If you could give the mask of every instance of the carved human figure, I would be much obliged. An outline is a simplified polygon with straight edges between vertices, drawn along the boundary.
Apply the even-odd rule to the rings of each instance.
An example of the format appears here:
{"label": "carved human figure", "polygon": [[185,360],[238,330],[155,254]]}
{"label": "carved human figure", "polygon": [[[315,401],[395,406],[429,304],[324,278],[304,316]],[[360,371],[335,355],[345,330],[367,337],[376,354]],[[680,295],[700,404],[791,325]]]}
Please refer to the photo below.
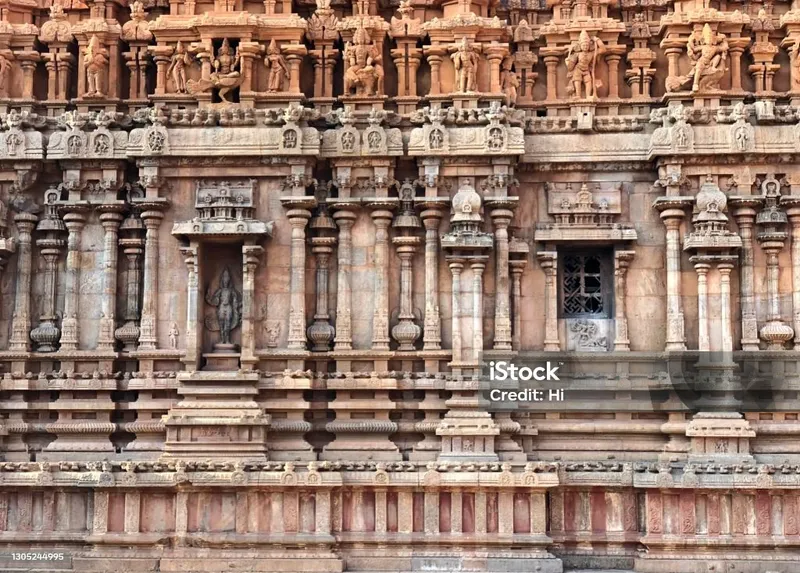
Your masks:
{"label": "carved human figure", "polygon": [[462,37],[462,39],[455,51],[450,57],[453,61],[456,73],[456,88],[458,92],[463,93],[476,91],[477,72],[479,63],[479,57],[473,46],[470,45],[466,37]]}
{"label": "carved human figure", "polygon": [[215,72],[211,75],[220,79],[231,78],[239,78],[240,72],[234,69],[239,65],[240,57],[238,50],[232,55],[231,48],[228,39],[226,38],[219,49],[216,57],[214,61],[214,68]]}
{"label": "carved human figure", "polygon": [[169,334],[170,348],[174,350],[178,348],[178,340],[179,332],[178,328],[177,323],[173,322],[170,329]]}
{"label": "carved human figure", "polygon": [[354,93],[358,95],[370,95],[382,94],[384,73],[378,48],[372,41],[368,31],[359,23],[352,43],[348,42],[345,48],[345,59],[347,67],[345,74],[345,91],[350,94]]}
{"label": "carved human figure", "polygon": [[212,295],[207,294],[206,301],[209,305],[216,307],[216,311],[220,334],[220,344],[227,345],[231,345],[231,332],[239,325],[241,317],[241,307],[242,301],[241,294],[234,288],[229,270],[225,268],[220,276],[219,285],[216,291]]}
{"label": "carved human figure", "polygon": [[175,85],[176,93],[186,93],[187,90],[186,85],[186,67],[191,64],[191,57],[184,47],[182,42],[178,41],[167,72],[172,78]]}
{"label": "carved human figure", "polygon": [[268,92],[279,92],[283,91],[284,80],[290,79],[290,73],[280,49],[273,38],[268,47],[266,56],[264,61],[269,71],[268,86]]}
{"label": "carved human figure", "polygon": [[501,88],[506,97],[506,101],[507,105],[511,106],[515,105],[518,95],[518,90],[520,86],[520,82],[517,73],[511,69],[514,62],[513,57],[509,56],[504,59],[502,64],[501,83]]}
{"label": "carved human figure", "polygon": [[8,92],[10,69],[10,62],[4,55],[0,54],[0,96],[7,96]]}
{"label": "carved human figure", "polygon": [[689,39],[687,43],[687,52],[690,58],[694,63],[687,75],[667,78],[666,87],[667,92],[678,90],[677,89],[692,80],[692,91],[719,89],[719,83],[726,70],[726,65],[729,48],[726,38],[723,34],[716,34],[711,28],[709,24],[705,24],[702,31],[699,35],[695,32]]}
{"label": "carved human figure", "polygon": [[567,90],[570,95],[577,98],[595,98],[597,88],[602,86],[596,75],[596,65],[598,56],[605,52],[605,44],[597,37],[590,37],[586,30],[582,30],[578,40],[572,43],[567,54],[566,63],[569,79]]}
{"label": "carved human figure", "polygon": [[240,85],[243,79],[241,73],[237,68],[240,64],[240,55],[238,49],[233,51],[227,38],[223,42],[213,60],[213,72],[197,81],[191,79],[186,81],[186,87],[189,93],[193,94],[207,91],[213,88],[219,89],[218,95],[224,103],[234,103],[227,98],[227,94]]}
{"label": "carved human figure", "polygon": [[87,47],[84,52],[87,83],[87,88],[85,94],[86,97],[100,97],[104,96],[102,85],[103,75],[109,62],[108,51],[100,42],[99,38],[94,34],[90,40]]}
{"label": "carved human figure", "polygon": [[790,52],[791,75],[792,91],[800,91],[800,41],[795,41]]}

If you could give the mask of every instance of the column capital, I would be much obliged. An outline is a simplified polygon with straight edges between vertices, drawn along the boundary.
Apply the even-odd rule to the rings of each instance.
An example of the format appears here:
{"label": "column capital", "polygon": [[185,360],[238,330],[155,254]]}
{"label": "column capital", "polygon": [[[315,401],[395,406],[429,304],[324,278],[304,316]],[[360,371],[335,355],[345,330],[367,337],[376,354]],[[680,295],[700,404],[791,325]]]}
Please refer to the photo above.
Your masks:
{"label": "column capital", "polygon": [[16,225],[20,231],[25,232],[32,233],[38,221],[38,217],[34,214],[22,212],[14,214],[14,221]]}
{"label": "column capital", "polygon": [[357,218],[357,214],[353,211],[349,210],[338,210],[333,213],[333,218],[337,225],[341,228],[349,228],[353,226]]}
{"label": "column capital", "polygon": [[546,271],[554,271],[557,265],[558,255],[557,251],[539,251],[536,255],[541,267]]}

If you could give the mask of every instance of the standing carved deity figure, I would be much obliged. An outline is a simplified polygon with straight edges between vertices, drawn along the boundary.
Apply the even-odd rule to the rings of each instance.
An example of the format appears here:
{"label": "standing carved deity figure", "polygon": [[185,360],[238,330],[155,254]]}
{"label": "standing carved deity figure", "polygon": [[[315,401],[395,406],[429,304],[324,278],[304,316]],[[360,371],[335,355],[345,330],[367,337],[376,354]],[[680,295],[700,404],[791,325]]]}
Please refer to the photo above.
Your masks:
{"label": "standing carved deity figure", "polygon": [[596,71],[597,57],[605,52],[605,45],[598,37],[590,37],[586,30],[582,30],[578,40],[572,43],[567,54],[566,63],[569,79],[569,83],[567,87],[568,94],[577,98],[592,98],[596,96],[598,88],[602,86],[602,82],[597,78]]}
{"label": "standing carved deity figure", "polygon": [[220,345],[231,345],[231,332],[239,325],[241,318],[241,309],[242,301],[241,294],[234,288],[229,270],[225,268],[220,276],[219,285],[216,291],[212,294],[206,294],[206,302],[210,305],[216,307],[216,312],[220,335]]}
{"label": "standing carved deity figure", "polygon": [[368,31],[360,24],[355,32],[353,43],[348,42],[345,48],[345,60],[348,67],[345,72],[345,91],[349,94],[354,92],[358,95],[371,95],[382,94],[384,73],[378,47],[374,45]]}
{"label": "standing carved deity figure", "polygon": [[4,55],[0,54],[0,97],[8,96],[9,92],[8,87],[9,87],[10,63],[8,59]]}
{"label": "standing carved deity figure", "polygon": [[84,61],[85,65],[87,82],[86,97],[103,97],[104,95],[102,88],[103,79],[103,75],[109,62],[108,51],[100,42],[99,38],[94,34],[90,40],[87,47],[84,52]]}
{"label": "standing carved deity figure", "polygon": [[451,56],[456,73],[456,88],[459,93],[473,92],[477,90],[477,74],[479,62],[479,57],[473,46],[469,44],[466,37],[462,37],[461,41]]}
{"label": "standing carved deity figure", "polygon": [[182,42],[178,41],[167,72],[172,77],[175,87],[177,93],[187,93],[186,83],[187,81],[186,74],[186,67],[191,65],[191,57],[184,47]]}
{"label": "standing carved deity figure", "polygon": [[666,83],[667,92],[675,91],[689,81],[693,82],[692,91],[709,90],[719,89],[719,83],[726,70],[726,66],[729,47],[724,34],[716,34],[712,29],[709,24],[705,24],[700,34],[693,33],[687,43],[687,52],[689,57],[694,63],[686,76],[668,77]]}
{"label": "standing carved deity figure", "polygon": [[268,88],[268,92],[279,92],[283,91],[284,80],[289,80],[290,76],[289,70],[278,46],[274,38],[272,39],[268,47],[265,59],[265,64],[269,70]]}
{"label": "standing carved deity figure", "polygon": [[518,90],[520,86],[520,82],[517,73],[512,70],[514,60],[512,56],[507,56],[502,63],[501,82],[501,88],[506,97],[506,101],[507,105],[511,106],[515,105],[518,95]]}
{"label": "standing carved deity figure", "polygon": [[791,76],[791,87],[792,91],[800,91],[800,41],[795,41],[790,52]]}

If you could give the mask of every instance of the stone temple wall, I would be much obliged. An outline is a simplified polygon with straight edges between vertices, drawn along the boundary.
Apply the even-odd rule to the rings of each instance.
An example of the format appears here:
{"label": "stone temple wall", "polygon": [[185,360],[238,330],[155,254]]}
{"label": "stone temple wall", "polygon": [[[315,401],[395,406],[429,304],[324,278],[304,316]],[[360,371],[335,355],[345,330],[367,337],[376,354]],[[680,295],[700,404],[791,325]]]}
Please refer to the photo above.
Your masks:
{"label": "stone temple wall", "polygon": [[[793,573],[800,570],[800,425],[800,55],[800,6],[784,2],[644,1],[320,0],[243,1],[0,0],[0,571],[351,572],[459,571],[525,573],[608,569],[646,573]],[[560,380],[540,383],[544,392],[565,390],[563,402],[494,403],[485,386],[490,361],[559,365]]]}

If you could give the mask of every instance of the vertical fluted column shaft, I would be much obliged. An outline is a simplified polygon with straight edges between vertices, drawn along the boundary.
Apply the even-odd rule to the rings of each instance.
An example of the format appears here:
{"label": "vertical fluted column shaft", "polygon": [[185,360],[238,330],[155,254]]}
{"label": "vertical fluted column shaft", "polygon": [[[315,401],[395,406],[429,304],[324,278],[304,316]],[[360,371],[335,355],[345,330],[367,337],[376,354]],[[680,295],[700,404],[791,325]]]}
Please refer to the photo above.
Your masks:
{"label": "vertical fluted column shaft", "polygon": [[243,272],[241,329],[241,362],[243,367],[248,366],[252,368],[256,364],[255,351],[255,285],[256,271],[259,263],[259,259],[264,250],[261,246],[245,244],[242,248]]}
{"label": "vertical fluted column shaft", "polygon": [[560,342],[558,332],[558,315],[557,284],[558,256],[556,251],[541,251],[537,255],[541,266],[545,274],[545,328],[544,351],[560,351]]}
{"label": "vertical fluted column shaft", "polygon": [[452,279],[452,292],[451,307],[452,320],[452,362],[459,363],[462,359],[462,348],[463,344],[461,326],[460,322],[461,318],[461,306],[460,302],[461,290],[461,276],[464,266],[463,262],[459,260],[454,260],[449,263]]}
{"label": "vertical fluted column shaft", "polygon": [[707,277],[710,265],[706,263],[695,263],[695,270],[697,274],[698,317],[698,349],[702,352],[708,352],[710,348],[708,305],[708,286]]}
{"label": "vertical fluted column shaft", "polygon": [[435,209],[427,209],[421,212],[421,216],[425,229],[425,310],[423,339],[424,345],[424,350],[437,350],[441,348],[441,323],[438,299],[439,288],[438,279],[438,258],[439,242],[438,231],[442,216],[442,211]]}
{"label": "vertical fluted column shaft", "polygon": [[286,213],[292,229],[291,234],[290,273],[290,302],[288,348],[297,349],[306,349],[305,302],[305,270],[306,252],[305,229],[311,216],[309,209],[291,209]]}
{"label": "vertical fluted column shaft", "polygon": [[117,284],[118,250],[118,236],[119,228],[123,218],[119,212],[109,210],[101,214],[100,220],[104,230],[104,246],[103,291],[101,303],[102,314],[98,344],[98,348],[106,350],[113,350],[114,340]]}
{"label": "vertical fluted column shaft", "polygon": [[197,368],[199,364],[199,343],[198,334],[200,297],[199,292],[199,258],[200,252],[197,244],[180,248],[187,268],[187,284],[186,345],[186,350],[183,360],[189,371]]}
{"label": "vertical fluted column shaft", "polygon": [[148,210],[143,212],[141,216],[146,228],[145,242],[143,292],[139,345],[140,349],[155,349],[157,345],[157,304],[158,282],[158,255],[159,245],[158,234],[160,225],[164,215],[161,210]]}
{"label": "vertical fluted column shaft", "polygon": [[617,251],[615,254],[615,276],[616,280],[615,289],[615,331],[614,351],[630,351],[630,346],[626,308],[627,280],[626,282],[628,267],[634,255],[634,251]]}
{"label": "vertical fluted column shaft", "polygon": [[745,206],[737,206],[734,214],[742,241],[742,246],[740,252],[740,289],[742,332],[741,346],[742,350],[749,351],[759,350],[759,343],[755,304],[754,259],[753,230],[756,214],[755,209]]}
{"label": "vertical fluted column shaft", "polygon": [[337,302],[334,346],[335,350],[352,350],[352,286],[351,282],[352,264],[352,231],[356,218],[356,214],[348,210],[338,210],[333,217],[339,228],[338,268],[337,285]]}
{"label": "vertical fluted column shaft", "polygon": [[731,323],[731,295],[730,276],[734,266],[732,263],[721,263],[717,265],[720,275],[720,311],[721,329],[722,351],[726,353],[732,353],[733,349],[733,341]]}
{"label": "vertical fluted column shaft", "polygon": [[473,326],[473,360],[479,363],[483,349],[483,275],[486,265],[482,262],[472,262],[471,267],[473,274],[473,314],[472,318]]}
{"label": "vertical fluted column shaft", "polygon": [[374,256],[375,266],[374,303],[372,345],[372,350],[389,350],[389,276],[389,234],[388,230],[392,220],[392,211],[385,209],[377,209],[371,212],[371,216],[376,227]]}
{"label": "vertical fluted column shaft", "polygon": [[398,256],[401,262],[400,289],[400,303],[399,322],[392,330],[393,337],[399,344],[399,351],[413,351],[415,343],[421,334],[421,328],[414,323],[412,292],[413,288],[413,273],[412,260],[420,238],[415,236],[397,236],[393,240],[396,246]]}
{"label": "vertical fluted column shaft", "polygon": [[791,225],[791,249],[792,271],[792,286],[793,327],[795,335],[794,341],[796,349],[800,343],[800,207],[788,207],[787,212]]}
{"label": "vertical fluted column shaft", "polygon": [[37,216],[26,213],[18,213],[14,217],[18,232],[17,261],[16,273],[17,277],[14,309],[12,321],[12,335],[10,341],[10,350],[15,351],[26,351],[30,350],[29,334],[31,327],[31,290],[32,268],[32,233],[38,220]]}
{"label": "vertical fluted column shaft", "polygon": [[666,256],[667,278],[667,316],[668,324],[666,344],[666,350],[686,350],[684,334],[684,319],[681,302],[681,277],[680,262],[681,258],[680,241],[680,225],[685,213],[679,209],[669,209],[660,213],[666,227]]}
{"label": "vertical fluted column shaft", "polygon": [[508,227],[513,216],[513,211],[502,208],[497,208],[490,211],[495,231],[496,277],[495,300],[494,343],[494,350],[510,350],[512,346],[512,339],[510,309],[509,256],[509,240]]}
{"label": "vertical fluted column shaft", "polygon": [[513,318],[512,339],[512,350],[519,351],[521,347],[521,330],[522,322],[521,311],[522,307],[521,302],[521,278],[527,261],[523,260],[516,260],[511,262],[511,275],[512,285],[511,289],[512,295]]}
{"label": "vertical fluted column shaft", "polygon": [[69,212],[64,215],[64,222],[68,230],[66,266],[66,275],[64,309],[64,318],[62,322],[61,350],[77,350],[79,341],[78,323],[79,301],[80,266],[81,232],[85,224],[85,216],[78,212]]}

